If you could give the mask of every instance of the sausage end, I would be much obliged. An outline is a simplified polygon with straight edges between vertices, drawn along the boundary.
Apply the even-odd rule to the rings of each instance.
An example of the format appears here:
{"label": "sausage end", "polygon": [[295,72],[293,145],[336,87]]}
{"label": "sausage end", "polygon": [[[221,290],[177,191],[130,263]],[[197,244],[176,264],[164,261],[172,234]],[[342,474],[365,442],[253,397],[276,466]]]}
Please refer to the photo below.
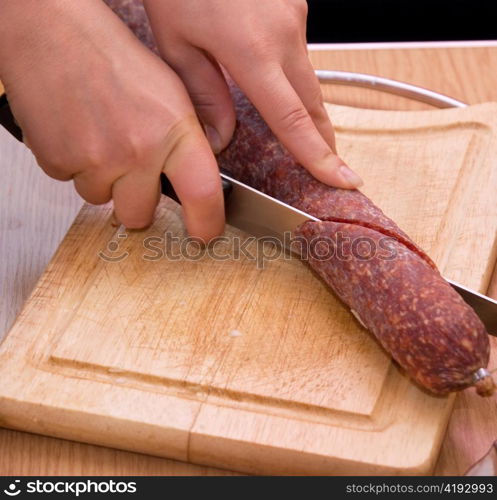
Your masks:
{"label": "sausage end", "polygon": [[496,387],[495,383],[490,373],[485,370],[485,376],[476,381],[474,385],[476,390],[477,394],[483,397],[490,397],[495,393]]}

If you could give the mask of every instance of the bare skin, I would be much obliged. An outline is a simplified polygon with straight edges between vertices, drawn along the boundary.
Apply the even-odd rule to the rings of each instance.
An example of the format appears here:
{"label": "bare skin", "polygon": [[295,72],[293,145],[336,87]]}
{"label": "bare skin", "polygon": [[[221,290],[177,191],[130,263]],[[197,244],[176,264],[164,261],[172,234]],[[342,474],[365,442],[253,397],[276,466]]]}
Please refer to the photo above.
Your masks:
{"label": "bare skin", "polygon": [[362,182],[357,175],[344,166],[344,162],[336,155],[334,131],[325,109],[319,84],[307,55],[306,32],[307,2],[303,0],[208,0],[143,0],[162,56],[181,77],[200,116],[204,123],[214,150],[219,151],[229,143],[235,124],[235,116],[225,80],[219,66],[223,66],[256,107],[278,138],[305,168],[322,182],[344,188],[358,187]]}
{"label": "bare skin", "polygon": [[[292,91],[280,96],[281,74],[274,71],[275,90],[271,91],[269,80],[263,83],[265,99],[254,93],[254,74],[240,79],[243,68],[236,67],[213,47],[213,55],[192,65],[191,76],[181,64],[164,54],[165,62],[142,46],[118,18],[99,0],[46,0],[41,10],[39,0],[0,0],[0,77],[6,89],[12,109],[23,131],[25,139],[43,170],[56,179],[73,180],[78,193],[88,202],[98,204],[113,200],[117,218],[128,228],[141,228],[151,224],[159,196],[159,176],[162,171],[169,177],[182,203],[186,227],[190,234],[207,241],[224,231],[224,212],[220,181],[213,151],[197,117],[219,132],[220,142],[216,142],[209,127],[204,127],[214,149],[222,148],[229,142],[234,126],[234,116],[224,80],[212,58],[216,58],[229,70],[242,88],[257,101],[261,113],[267,116],[271,107],[280,110],[287,105]],[[269,123],[281,139],[312,173],[328,183],[344,187],[355,187],[353,182],[337,174],[342,163],[333,152],[334,142],[332,125],[326,122],[317,105],[311,107],[307,118],[296,108],[285,118],[279,110]],[[150,0],[146,8],[158,8],[149,14],[162,50],[167,42],[157,35],[164,32],[160,20],[169,4],[200,6],[201,2]],[[302,103],[319,101],[312,84],[296,72],[295,77],[304,83],[294,93]],[[195,85],[194,79],[204,76],[215,86],[211,95]],[[219,15],[219,27],[227,13],[214,10],[209,21],[203,24],[207,39],[210,27]],[[254,65],[261,48],[255,48],[249,60]],[[184,61],[191,61],[192,48],[187,46]],[[282,39],[270,39],[268,45],[284,43]],[[203,92],[209,98],[202,103],[198,98]],[[184,50],[185,42],[177,41],[177,46]],[[183,27],[181,15],[177,25]],[[240,29],[239,37],[247,35]]]}

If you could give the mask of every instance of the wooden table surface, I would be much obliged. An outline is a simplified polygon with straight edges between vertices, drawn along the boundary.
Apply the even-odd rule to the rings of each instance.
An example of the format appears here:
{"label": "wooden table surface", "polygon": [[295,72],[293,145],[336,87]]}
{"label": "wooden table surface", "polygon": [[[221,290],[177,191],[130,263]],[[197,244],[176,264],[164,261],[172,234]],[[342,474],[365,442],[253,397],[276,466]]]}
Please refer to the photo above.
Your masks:
{"label": "wooden table surface", "polygon": [[[80,207],[82,203],[70,184],[57,182],[45,176],[37,166],[30,152],[0,128],[0,174],[3,181],[0,185],[0,339],[5,335]],[[310,55],[315,68],[364,72],[420,85],[471,104],[497,100],[497,43],[481,44],[443,44],[415,46],[409,44],[393,46],[313,47]],[[223,475],[234,473],[179,462],[8,430],[0,428],[0,475]],[[469,390],[459,395],[435,471],[439,475],[460,475],[484,454],[497,437],[497,397],[482,399]],[[341,104],[383,109],[426,109],[426,105],[374,91],[329,85],[324,90],[326,99]],[[493,351],[490,367],[497,368],[497,343],[492,339]],[[497,272],[488,294],[497,297]]]}

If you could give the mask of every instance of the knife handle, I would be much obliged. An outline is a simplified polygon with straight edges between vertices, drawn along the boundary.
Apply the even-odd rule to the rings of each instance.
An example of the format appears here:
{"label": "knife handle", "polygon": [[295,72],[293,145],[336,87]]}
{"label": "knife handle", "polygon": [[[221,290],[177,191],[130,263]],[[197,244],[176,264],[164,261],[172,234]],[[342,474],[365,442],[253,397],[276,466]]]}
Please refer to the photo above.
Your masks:
{"label": "knife handle", "polygon": [[[5,93],[0,96],[0,124],[17,139],[21,142],[23,142],[23,136],[22,129],[17,124],[11,110]],[[161,186],[161,193],[180,203],[179,199],[176,194],[174,189],[168,178],[162,173],[160,178]],[[222,179],[223,192],[225,201],[228,197],[232,187],[228,180]]]}
{"label": "knife handle", "polygon": [[5,93],[0,96],[0,124],[17,139],[21,142],[23,141],[23,134],[21,128],[18,126],[12,113]]}
{"label": "knife handle", "polygon": [[[179,203],[181,203],[171,183],[165,174],[161,173],[160,179],[161,183],[161,193]],[[227,180],[221,177],[223,193],[225,202],[226,202],[232,189],[232,184]]]}

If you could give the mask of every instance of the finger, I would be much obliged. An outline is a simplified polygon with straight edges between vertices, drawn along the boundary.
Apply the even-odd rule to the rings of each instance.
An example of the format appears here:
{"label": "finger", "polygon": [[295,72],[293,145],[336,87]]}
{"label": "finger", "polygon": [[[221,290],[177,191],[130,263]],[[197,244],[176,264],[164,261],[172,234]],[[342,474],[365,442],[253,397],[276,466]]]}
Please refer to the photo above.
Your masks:
{"label": "finger", "polygon": [[87,171],[74,175],[74,185],[77,192],[83,199],[89,203],[96,205],[107,203],[112,197],[112,183],[107,179],[103,179],[101,176],[93,175]]}
{"label": "finger", "polygon": [[361,185],[362,181],[358,175],[348,168],[342,159],[337,156],[321,135],[300,98],[286,77],[281,67],[266,67],[263,71],[243,73],[228,68],[237,83],[256,107],[277,137],[303,166],[315,177],[324,183],[337,187],[348,188],[355,188]]}
{"label": "finger", "polygon": [[218,153],[228,145],[234,132],[236,120],[232,101],[226,81],[217,62],[203,51],[189,45],[171,45],[172,49],[168,52],[166,43],[166,50],[162,52],[165,59],[179,75],[187,89],[191,100],[204,127],[206,135],[214,152]]}
{"label": "finger", "polygon": [[151,225],[160,196],[160,182],[159,175],[151,172],[143,173],[143,171],[137,168],[131,170],[127,173],[115,181],[112,186],[112,195],[114,206],[115,218],[128,229],[140,229],[145,228]]}
{"label": "finger", "polygon": [[38,156],[32,146],[31,141],[27,137],[23,136],[23,142],[30,150],[34,157],[37,163],[47,175],[57,180],[64,181],[69,181],[74,177],[74,173],[69,170],[67,165],[57,165],[52,161],[46,160],[43,156]]}
{"label": "finger", "polygon": [[35,159],[38,164],[46,174],[54,179],[61,181],[68,181],[73,179],[74,175],[70,172],[63,168],[54,165],[44,161],[35,156]]}
{"label": "finger", "polygon": [[222,233],[224,229],[224,202],[219,172],[215,158],[196,118],[193,116],[189,119],[183,120],[171,132],[171,146],[164,165],[163,171],[171,182],[182,205],[186,227],[189,235],[200,239],[206,243]]}
{"label": "finger", "polygon": [[303,53],[301,57],[295,58],[284,67],[284,71],[286,76],[307,110],[316,127],[331,149],[336,153],[336,146],[334,129],[324,105],[320,84],[314,72],[312,65],[306,55]]}

